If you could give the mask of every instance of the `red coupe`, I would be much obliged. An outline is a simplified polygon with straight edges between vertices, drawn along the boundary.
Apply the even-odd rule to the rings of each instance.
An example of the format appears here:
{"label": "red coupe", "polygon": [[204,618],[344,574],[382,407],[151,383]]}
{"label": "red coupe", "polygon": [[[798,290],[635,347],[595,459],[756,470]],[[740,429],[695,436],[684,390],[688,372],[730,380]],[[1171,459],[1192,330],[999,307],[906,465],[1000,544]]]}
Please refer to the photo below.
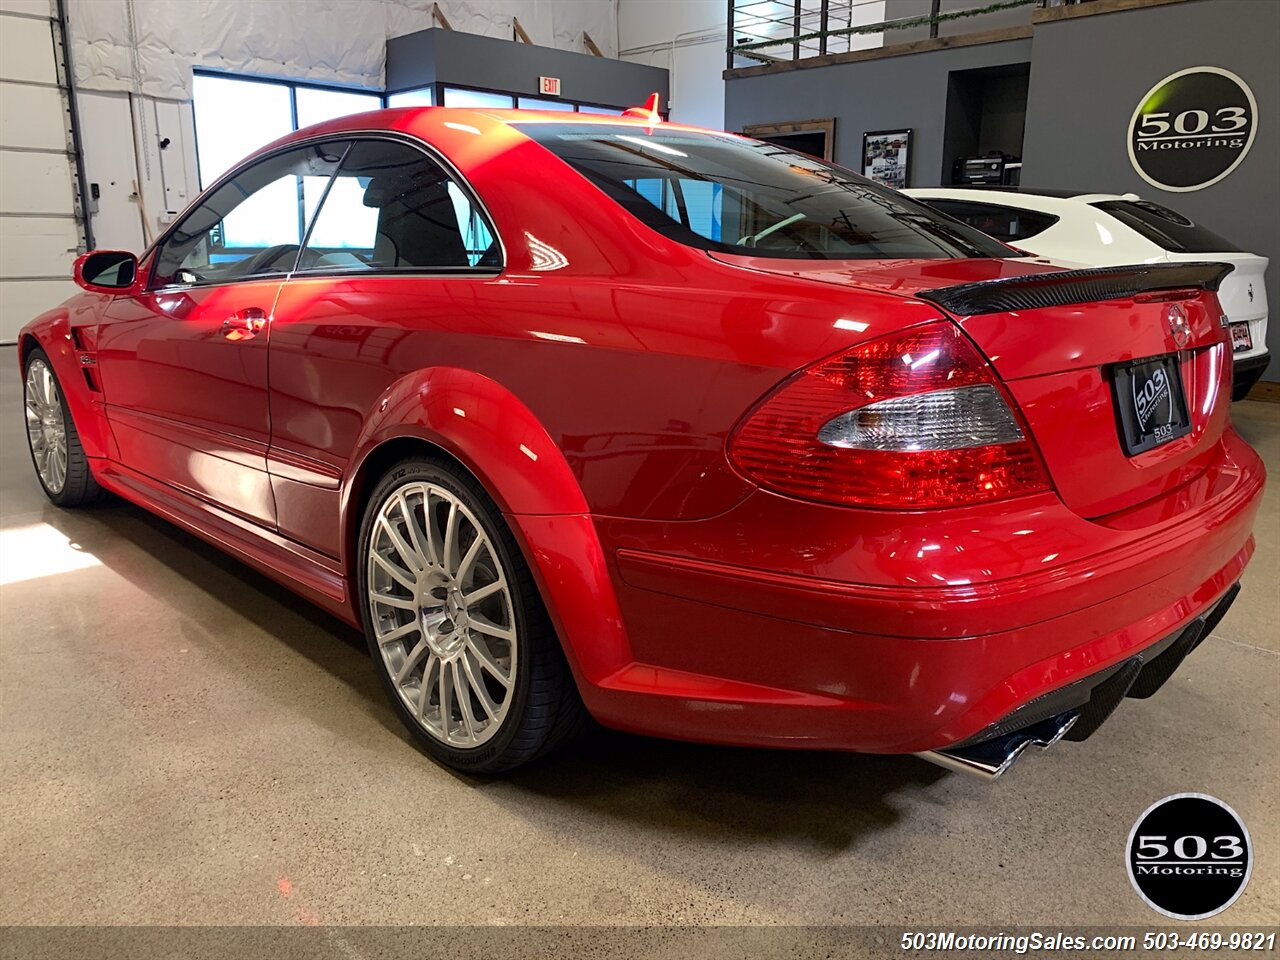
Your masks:
{"label": "red coupe", "polygon": [[998,776],[1027,745],[1088,737],[1123,698],[1151,696],[1226,611],[1251,551],[1264,467],[1228,422],[1232,355],[1215,290],[1229,265],[1185,263],[1068,271],[1049,268],[905,196],[810,157],[738,136],[668,124],[642,109],[622,118],[414,108],[353,116],[296,132],[224,174],[141,256],[105,250],[80,257],[74,275],[86,292],[31,322],[19,337],[28,434],[37,475],[53,503],[75,507],[108,490],[168,518],[362,628],[393,707],[431,755],[462,770],[498,772],[543,755],[591,716],[609,727],[700,742],[920,754],[949,767]]}

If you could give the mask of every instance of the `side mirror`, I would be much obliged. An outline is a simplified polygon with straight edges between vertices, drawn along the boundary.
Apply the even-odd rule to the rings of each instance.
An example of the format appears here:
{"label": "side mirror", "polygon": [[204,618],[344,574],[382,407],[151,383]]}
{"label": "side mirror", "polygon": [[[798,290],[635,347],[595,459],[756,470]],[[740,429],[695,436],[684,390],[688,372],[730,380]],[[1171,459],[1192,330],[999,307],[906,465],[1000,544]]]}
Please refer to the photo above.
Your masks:
{"label": "side mirror", "polygon": [[85,253],[75,261],[73,273],[74,281],[81,287],[91,292],[113,294],[126,290],[133,286],[138,274],[138,260],[134,254],[124,251],[102,250]]}

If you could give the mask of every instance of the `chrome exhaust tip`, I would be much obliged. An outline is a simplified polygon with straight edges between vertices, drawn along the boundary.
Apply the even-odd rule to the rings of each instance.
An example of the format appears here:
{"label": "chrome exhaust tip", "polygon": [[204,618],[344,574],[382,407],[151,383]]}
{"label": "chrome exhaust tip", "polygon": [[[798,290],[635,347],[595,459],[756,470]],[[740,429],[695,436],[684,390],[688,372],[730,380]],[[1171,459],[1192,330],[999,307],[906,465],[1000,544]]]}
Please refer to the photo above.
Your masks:
{"label": "chrome exhaust tip", "polygon": [[967,746],[915,753],[915,756],[950,770],[970,775],[989,782],[1003,775],[1029,747],[1035,746],[1043,750],[1058,742],[1072,728],[1079,716],[1079,711],[1072,710],[1006,735]]}

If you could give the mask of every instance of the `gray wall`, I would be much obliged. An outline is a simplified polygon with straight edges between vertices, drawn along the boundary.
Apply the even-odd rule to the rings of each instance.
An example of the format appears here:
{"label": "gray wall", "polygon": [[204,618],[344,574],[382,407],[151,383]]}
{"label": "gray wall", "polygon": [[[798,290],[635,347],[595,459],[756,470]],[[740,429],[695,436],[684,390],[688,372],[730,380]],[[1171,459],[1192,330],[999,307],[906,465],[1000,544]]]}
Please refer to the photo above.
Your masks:
{"label": "gray wall", "polygon": [[[1249,0],[1192,0],[1188,2],[1036,25],[1024,149],[1023,183],[1033,186],[1130,192],[1161,202],[1197,220],[1251,252],[1271,257],[1266,286],[1271,312],[1267,342],[1273,358],[1265,379],[1280,379],[1280,222],[1280,2]],[[1250,151],[1238,168],[1221,182],[1199,191],[1180,193],[1165,192],[1144,181],[1134,170],[1127,155],[1127,130],[1132,113],[1145,92],[1166,76],[1186,67],[1214,65],[1233,71],[1249,84],[1258,103],[1257,133]]]}
{"label": "gray wall", "polygon": [[661,94],[660,104],[668,103],[668,71],[662,68],[439,28],[434,28],[387,40],[386,87],[391,93],[425,86],[436,82],[538,96],[538,78],[543,75],[561,78],[563,99],[620,107],[640,105],[655,91]]}
{"label": "gray wall", "polygon": [[942,182],[945,121],[949,72],[1030,61],[1032,40],[1026,39],[879,59],[730,80],[726,84],[726,130],[739,130],[747,124],[836,117],[835,162],[859,170],[863,132],[908,127],[914,130],[910,177],[911,186],[936,186]]}

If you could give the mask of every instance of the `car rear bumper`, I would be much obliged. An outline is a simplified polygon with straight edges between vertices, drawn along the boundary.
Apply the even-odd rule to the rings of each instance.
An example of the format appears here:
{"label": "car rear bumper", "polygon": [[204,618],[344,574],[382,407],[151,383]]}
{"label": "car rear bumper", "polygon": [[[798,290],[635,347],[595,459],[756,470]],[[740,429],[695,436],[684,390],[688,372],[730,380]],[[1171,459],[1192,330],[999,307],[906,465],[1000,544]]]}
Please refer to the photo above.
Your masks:
{"label": "car rear bumper", "polygon": [[[1202,477],[1154,502],[1101,521],[1083,521],[1048,496],[966,510],[896,515],[831,508],[758,493],[713,521],[666,523],[596,519],[613,574],[633,661],[582,691],[592,712],[607,725],[644,733],[710,742],[896,753],[928,751],[975,740],[1022,706],[1079,680],[1104,672],[1175,636],[1218,601],[1238,579],[1254,549],[1251,530],[1264,477],[1261,463],[1249,447],[1229,432],[1218,460]],[[768,567],[742,563],[748,556],[771,561]]]}
{"label": "car rear bumper", "polygon": [[940,750],[922,752],[916,755],[947,768],[989,780],[1000,777],[1030,745],[1046,748],[1061,740],[1083,741],[1093,734],[1125,698],[1145,699],[1155,694],[1224,617],[1241,589],[1238,582],[1197,618],[1175,632],[1119,663],[1039,696],[963,742]]}
{"label": "car rear bumper", "polygon": [[1232,397],[1233,401],[1243,400],[1268,367],[1271,358],[1268,352],[1236,358],[1233,363]]}

